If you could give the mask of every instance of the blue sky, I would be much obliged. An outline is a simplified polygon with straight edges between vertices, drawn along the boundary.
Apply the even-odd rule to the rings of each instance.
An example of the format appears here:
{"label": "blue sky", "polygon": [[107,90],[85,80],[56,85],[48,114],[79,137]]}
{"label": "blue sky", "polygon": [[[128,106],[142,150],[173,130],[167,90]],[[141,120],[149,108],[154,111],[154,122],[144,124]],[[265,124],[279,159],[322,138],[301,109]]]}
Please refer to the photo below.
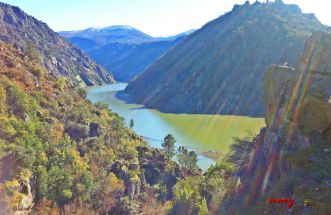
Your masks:
{"label": "blue sky", "polygon": [[[18,6],[29,14],[40,20],[47,23],[54,31],[84,29],[90,27],[96,27],[116,25],[130,25],[139,29],[153,36],[165,36],[174,35],[187,30],[200,28],[206,23],[232,9],[233,5],[237,3],[243,4],[246,0],[0,0],[7,3]],[[287,3],[296,3],[302,8],[304,12],[315,13],[318,19],[325,24],[331,25],[331,2],[328,0],[283,0]],[[256,0],[251,0],[252,4]]]}

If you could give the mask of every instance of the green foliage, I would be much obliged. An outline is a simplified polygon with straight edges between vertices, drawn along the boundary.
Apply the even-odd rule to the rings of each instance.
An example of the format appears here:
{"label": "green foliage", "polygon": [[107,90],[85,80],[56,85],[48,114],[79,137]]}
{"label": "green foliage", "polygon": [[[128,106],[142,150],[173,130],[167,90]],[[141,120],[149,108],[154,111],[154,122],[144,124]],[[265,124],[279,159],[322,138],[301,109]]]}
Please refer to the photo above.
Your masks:
{"label": "green foliage", "polygon": [[170,160],[175,154],[175,145],[174,145],[176,141],[173,135],[169,134],[166,137],[165,135],[164,142],[162,144],[163,150],[168,160]]}
{"label": "green foliage", "polygon": [[67,189],[66,189],[62,191],[62,196],[66,199],[70,199],[72,197],[72,193],[71,190]]}
{"label": "green foliage", "polygon": [[79,93],[81,97],[86,98],[87,94],[87,90],[83,88],[79,88],[78,90],[78,94]]}
{"label": "green foliage", "polygon": [[235,185],[235,181],[233,177],[232,177],[235,171],[235,165],[227,160],[228,159],[224,158],[220,160],[215,164],[208,168],[206,175],[202,183],[200,188],[203,196],[208,199],[208,204],[214,213],[219,213],[220,206],[219,204],[227,194],[231,195],[230,194],[234,189]]}
{"label": "green foliage", "polygon": [[49,192],[48,193],[48,198],[53,199],[60,204],[63,204],[68,198],[69,191],[71,191],[71,188],[73,184],[73,178],[66,169],[61,169],[57,166],[52,166],[48,174],[49,174],[48,187]]}
{"label": "green foliage", "polygon": [[107,103],[103,102],[99,102],[95,103],[95,105],[98,109],[103,110],[108,110],[109,109],[109,105]]}
{"label": "green foliage", "polygon": [[7,98],[6,91],[2,85],[0,85],[0,114],[5,114],[7,111],[7,106],[6,101],[7,103]]}
{"label": "green foliage", "polygon": [[31,71],[33,75],[34,75],[39,79],[43,78],[45,74],[45,70],[40,64],[36,64],[32,66]]}
{"label": "green foliage", "polygon": [[207,173],[206,178],[209,178],[216,177],[220,176],[228,178],[232,176],[234,173],[236,169],[234,164],[228,161],[227,158],[222,158],[224,159],[218,160],[216,164],[209,167]]}
{"label": "green foliage", "polygon": [[36,174],[37,178],[35,179],[37,180],[36,183],[37,187],[36,192],[36,197],[38,200],[42,199],[42,197],[46,196],[46,195],[48,192],[48,174],[46,168],[42,166],[38,166],[40,167],[37,167]]}
{"label": "green foliage", "polygon": [[61,91],[63,91],[66,86],[66,78],[64,77],[58,77],[55,83],[55,87],[59,89]]}
{"label": "green foliage", "polygon": [[183,166],[191,171],[195,168],[199,167],[197,165],[197,163],[198,159],[196,153],[194,151],[190,151],[190,153],[184,146],[183,148],[182,146],[178,148],[178,152],[177,155],[178,161],[181,166]]}
{"label": "green foliage", "polygon": [[[36,180],[35,190],[37,203],[46,198],[61,206],[77,198],[86,202],[92,202],[92,196],[97,197],[102,190],[115,191],[114,197],[105,194],[105,199],[99,203],[98,207],[104,207],[104,204],[113,205],[121,198],[115,192],[123,193],[123,185],[122,181],[113,176],[106,189],[97,185],[95,181],[104,181],[103,177],[107,177],[107,172],[113,161],[119,153],[115,154],[109,144],[115,144],[128,139],[123,119],[107,110],[100,111],[88,102],[83,100],[82,93],[74,90],[58,96],[46,97],[43,93],[31,92],[31,96],[23,90],[21,86],[3,77],[0,81],[0,104],[2,112],[0,114],[0,158],[2,178],[8,181],[17,178],[22,170],[27,169],[33,172]],[[84,144],[84,154],[80,150],[82,145],[76,143],[72,139],[89,138],[89,127],[85,124],[91,120],[101,125],[107,134],[91,144]],[[124,157],[135,160],[137,156],[135,148],[129,145],[121,152]],[[16,191],[10,188],[7,195],[16,195]],[[93,163],[97,164],[97,168],[91,168],[89,160]],[[67,98],[72,99],[71,103],[62,100]],[[65,108],[60,111],[59,103]],[[74,137],[67,136],[66,131]],[[74,134],[82,134],[76,138]],[[79,107],[73,106],[79,103]],[[116,128],[112,127],[116,124]]]}
{"label": "green foliage", "polygon": [[207,206],[206,199],[200,196],[200,193],[197,186],[190,182],[181,180],[182,181],[178,181],[174,188],[174,192],[175,198],[174,196],[173,206],[170,211],[169,214],[194,214],[205,215],[209,214]]}
{"label": "green foliage", "polygon": [[24,117],[24,114],[29,114],[31,109],[30,103],[28,98],[22,90],[16,85],[9,85],[7,89],[7,102],[8,108],[12,114],[16,115],[17,117],[22,118]]}
{"label": "green foliage", "polygon": [[40,53],[35,44],[31,41],[28,41],[26,45],[26,49],[25,53],[28,57],[31,62],[36,63],[40,63],[41,61]]}

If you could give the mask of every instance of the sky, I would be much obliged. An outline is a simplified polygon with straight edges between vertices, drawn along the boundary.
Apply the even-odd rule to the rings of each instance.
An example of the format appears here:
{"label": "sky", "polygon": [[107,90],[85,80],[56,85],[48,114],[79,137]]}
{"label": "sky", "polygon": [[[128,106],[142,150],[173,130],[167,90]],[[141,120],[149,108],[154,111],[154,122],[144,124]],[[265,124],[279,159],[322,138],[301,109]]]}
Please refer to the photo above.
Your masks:
{"label": "sky", "polygon": [[[48,24],[54,31],[73,30],[79,30],[91,27],[102,27],[116,25],[129,25],[153,36],[167,36],[174,35],[192,29],[198,29],[208,22],[218,17],[231,10],[234,4],[243,4],[246,0],[0,0],[1,1],[13,5],[18,6],[30,15]],[[315,13],[316,17],[324,24],[331,26],[331,1],[327,0],[282,0],[286,3],[293,3],[298,4],[305,13]],[[251,0],[252,4],[256,0]]]}

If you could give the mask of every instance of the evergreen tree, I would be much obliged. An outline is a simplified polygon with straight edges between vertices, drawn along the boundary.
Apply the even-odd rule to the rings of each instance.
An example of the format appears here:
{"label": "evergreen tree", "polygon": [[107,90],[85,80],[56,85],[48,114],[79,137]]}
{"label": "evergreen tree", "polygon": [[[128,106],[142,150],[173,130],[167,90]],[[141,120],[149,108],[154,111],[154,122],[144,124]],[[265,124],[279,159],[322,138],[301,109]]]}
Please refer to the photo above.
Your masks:
{"label": "evergreen tree", "polygon": [[191,172],[194,168],[198,167],[197,166],[197,162],[198,160],[197,155],[194,151],[190,151],[188,155],[188,167]]}
{"label": "evergreen tree", "polygon": [[182,146],[178,148],[178,152],[177,156],[179,164],[184,167],[190,170],[190,171],[195,168],[197,167],[197,163],[198,159],[196,153],[194,151],[190,151],[190,152],[184,147]]}
{"label": "evergreen tree", "polygon": [[130,121],[130,126],[129,124],[131,130],[132,128],[133,130],[134,124],[134,120],[132,118]]}
{"label": "evergreen tree", "polygon": [[162,144],[163,150],[168,160],[170,160],[175,154],[175,148],[174,144],[176,141],[173,135],[169,134],[164,138],[164,142]]}
{"label": "evergreen tree", "polygon": [[185,147],[181,146],[178,149],[178,151],[177,158],[180,165],[187,168],[188,164],[188,156],[189,152],[188,151]]}

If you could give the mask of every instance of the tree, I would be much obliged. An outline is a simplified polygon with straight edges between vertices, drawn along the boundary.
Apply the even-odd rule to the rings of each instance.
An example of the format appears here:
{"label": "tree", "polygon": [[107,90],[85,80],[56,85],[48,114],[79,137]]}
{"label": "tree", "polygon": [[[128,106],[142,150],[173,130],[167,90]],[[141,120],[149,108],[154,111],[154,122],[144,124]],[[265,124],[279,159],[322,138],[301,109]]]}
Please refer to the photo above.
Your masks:
{"label": "tree", "polygon": [[41,60],[40,53],[35,44],[31,41],[29,41],[28,43],[27,41],[26,48],[26,54],[28,57],[30,61],[30,62],[35,63],[40,63]]}
{"label": "tree", "polygon": [[194,151],[190,151],[188,155],[188,167],[191,172],[194,168],[198,167],[197,166],[197,162],[198,160],[197,155]]}
{"label": "tree", "polygon": [[7,97],[5,88],[4,87],[0,85],[0,114],[2,114],[6,113],[7,109],[7,100],[6,96]]}
{"label": "tree", "polygon": [[129,124],[131,130],[132,128],[133,130],[134,124],[134,120],[132,118],[130,121],[130,126]]}
{"label": "tree", "polygon": [[197,163],[198,159],[196,153],[194,151],[190,151],[190,152],[184,147],[182,146],[178,148],[178,152],[177,156],[179,164],[190,170],[190,171],[197,167]]}
{"label": "tree", "polygon": [[177,158],[180,165],[184,167],[187,167],[188,165],[187,160],[188,162],[188,156],[189,152],[188,151],[185,147],[181,146],[178,149],[178,151]]}
{"label": "tree", "polygon": [[179,180],[176,184],[173,189],[174,193],[173,205],[168,214],[172,215],[179,214],[188,214],[205,215],[209,214],[209,211],[208,211],[206,199],[201,196],[199,190],[198,184],[193,183],[189,181],[181,180]]}
{"label": "tree", "polygon": [[170,160],[175,154],[175,148],[174,144],[176,141],[173,135],[169,134],[165,136],[164,141],[162,144],[163,150],[168,160]]}
{"label": "tree", "polygon": [[42,197],[46,196],[46,195],[48,191],[48,174],[46,168],[42,166],[38,166],[40,167],[37,167],[36,176],[37,182],[36,193],[36,197],[38,200],[42,199]]}

